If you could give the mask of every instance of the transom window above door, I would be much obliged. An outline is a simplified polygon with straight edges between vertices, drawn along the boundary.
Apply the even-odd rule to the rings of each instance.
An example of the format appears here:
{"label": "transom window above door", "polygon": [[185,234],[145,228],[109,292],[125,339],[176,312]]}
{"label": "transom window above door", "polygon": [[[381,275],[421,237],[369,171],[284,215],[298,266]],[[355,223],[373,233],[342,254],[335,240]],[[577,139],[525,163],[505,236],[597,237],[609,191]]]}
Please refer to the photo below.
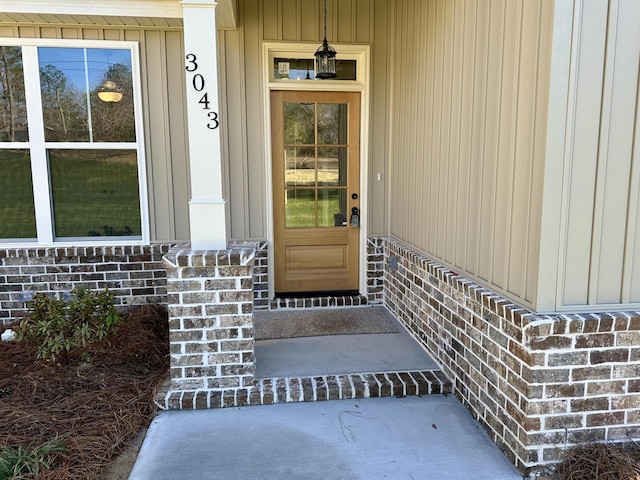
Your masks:
{"label": "transom window above door", "polygon": [[140,111],[137,78],[137,46],[130,42],[95,42],[0,39],[0,190],[0,243],[30,243],[41,244],[102,241],[148,241],[141,123],[136,114]]}
{"label": "transom window above door", "polygon": [[[314,67],[315,63],[313,58],[292,58],[274,57],[274,63],[273,76],[274,80],[316,80]],[[357,78],[357,61],[350,59],[341,60],[339,58],[336,62],[336,75],[335,80],[343,80],[355,81]]]}

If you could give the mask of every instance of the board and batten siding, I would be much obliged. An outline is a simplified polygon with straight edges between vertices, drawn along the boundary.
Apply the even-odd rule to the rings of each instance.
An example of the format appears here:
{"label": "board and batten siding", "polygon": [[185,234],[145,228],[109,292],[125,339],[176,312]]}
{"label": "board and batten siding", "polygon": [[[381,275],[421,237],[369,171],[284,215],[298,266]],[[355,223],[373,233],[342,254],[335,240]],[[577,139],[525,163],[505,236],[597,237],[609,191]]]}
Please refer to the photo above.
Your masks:
{"label": "board and batten siding", "polygon": [[39,38],[85,40],[133,41],[139,43],[142,100],[143,110],[150,217],[150,239],[155,242],[177,241],[189,240],[188,212],[189,190],[188,163],[188,152],[185,105],[185,83],[182,32],[178,29],[163,30],[96,26],[32,24],[0,25],[0,38]]}
{"label": "board and batten siding", "polygon": [[390,20],[390,136],[388,152],[391,179],[390,226],[391,234],[458,271],[489,285],[525,305],[534,307],[537,292],[540,228],[553,17],[553,2],[549,0],[495,0],[489,1],[437,0],[427,1],[399,0],[393,2]]}
{"label": "board and batten siding", "polygon": [[[636,0],[583,1],[555,0],[328,0],[327,36],[330,43],[359,43],[371,45],[371,78],[368,199],[366,207],[370,235],[391,235],[517,302],[538,311],[577,311],[640,308],[640,238],[639,91],[638,86],[640,3]],[[264,239],[268,235],[267,184],[261,55],[262,42],[319,42],[322,37],[322,0],[238,0],[238,29],[219,32],[222,142],[231,239]],[[179,27],[36,24],[0,24],[0,37],[139,41],[152,241],[188,240],[189,183],[182,34]],[[554,60],[565,55],[566,71]]]}
{"label": "board and batten siding", "polygon": [[[267,175],[264,150],[265,140],[263,85],[261,54],[262,42],[316,42],[321,45],[323,33],[323,0],[238,0],[238,30],[221,31],[221,80],[225,94],[221,100],[227,126],[225,146],[228,160],[227,192],[230,205],[230,231],[232,239],[264,239],[267,235]],[[385,212],[385,178],[387,71],[387,56],[386,39],[388,2],[384,0],[327,0],[327,37],[330,43],[372,44],[372,79],[371,130],[369,168],[372,177],[369,181],[369,232],[375,234],[386,233]],[[381,174],[381,180],[377,182],[377,173]]]}
{"label": "board and batten siding", "polygon": [[560,257],[559,268],[558,309],[574,310],[586,307],[594,309],[615,309],[618,305],[640,308],[640,95],[638,78],[640,58],[640,3],[636,0],[611,0],[607,2],[576,2],[573,8],[573,28],[567,109],[567,121],[564,164],[562,174],[564,179],[562,205]]}

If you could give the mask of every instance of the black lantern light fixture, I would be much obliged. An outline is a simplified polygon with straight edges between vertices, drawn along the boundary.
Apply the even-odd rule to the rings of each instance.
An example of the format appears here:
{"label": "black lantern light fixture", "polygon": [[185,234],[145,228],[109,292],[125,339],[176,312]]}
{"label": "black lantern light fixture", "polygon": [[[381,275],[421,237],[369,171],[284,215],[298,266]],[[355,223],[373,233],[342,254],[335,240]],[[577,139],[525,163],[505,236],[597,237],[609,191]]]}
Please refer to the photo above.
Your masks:
{"label": "black lantern light fixture", "polygon": [[327,24],[327,16],[326,11],[327,1],[324,0],[324,37],[322,45],[317,49],[314,55],[316,59],[315,62],[316,66],[315,77],[321,79],[328,79],[336,77],[336,50],[328,44],[326,36]]}

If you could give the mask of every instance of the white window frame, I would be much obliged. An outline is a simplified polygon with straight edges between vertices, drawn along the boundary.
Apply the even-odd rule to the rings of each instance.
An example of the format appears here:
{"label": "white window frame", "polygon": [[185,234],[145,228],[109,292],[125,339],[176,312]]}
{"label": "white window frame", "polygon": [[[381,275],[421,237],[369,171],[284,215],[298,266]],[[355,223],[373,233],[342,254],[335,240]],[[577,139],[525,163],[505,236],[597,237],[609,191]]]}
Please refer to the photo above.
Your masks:
{"label": "white window frame", "polygon": [[[22,47],[22,54],[29,136],[28,142],[0,142],[0,150],[9,149],[24,149],[30,152],[37,237],[37,241],[30,240],[4,242],[0,237],[0,248],[8,248],[42,246],[140,245],[148,245],[150,241],[146,162],[145,156],[139,52],[138,43],[129,41],[105,41],[5,38],[0,38],[0,45]],[[131,62],[136,142],[45,142],[38,57],[37,51],[39,47],[116,49],[129,50],[131,54]],[[47,151],[56,149],[93,150],[105,150],[122,149],[135,151],[137,155],[141,232],[141,238],[121,237],[86,237],[55,239],[54,234],[54,221],[51,201],[52,197],[49,181]]]}

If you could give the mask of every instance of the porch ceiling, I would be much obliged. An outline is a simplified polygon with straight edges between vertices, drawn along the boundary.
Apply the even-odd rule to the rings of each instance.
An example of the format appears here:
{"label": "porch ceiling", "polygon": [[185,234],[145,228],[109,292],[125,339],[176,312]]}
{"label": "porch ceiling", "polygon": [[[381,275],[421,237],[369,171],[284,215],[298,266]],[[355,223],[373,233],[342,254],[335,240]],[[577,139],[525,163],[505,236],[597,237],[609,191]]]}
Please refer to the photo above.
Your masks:
{"label": "porch ceiling", "polygon": [[[112,26],[120,27],[127,26],[149,28],[183,28],[181,1],[177,0],[58,0],[54,2],[50,0],[18,0],[3,3],[0,7],[0,23],[38,24],[57,25]],[[217,24],[219,29],[237,29],[237,0],[217,0],[216,15]],[[118,15],[112,14],[118,11]]]}

